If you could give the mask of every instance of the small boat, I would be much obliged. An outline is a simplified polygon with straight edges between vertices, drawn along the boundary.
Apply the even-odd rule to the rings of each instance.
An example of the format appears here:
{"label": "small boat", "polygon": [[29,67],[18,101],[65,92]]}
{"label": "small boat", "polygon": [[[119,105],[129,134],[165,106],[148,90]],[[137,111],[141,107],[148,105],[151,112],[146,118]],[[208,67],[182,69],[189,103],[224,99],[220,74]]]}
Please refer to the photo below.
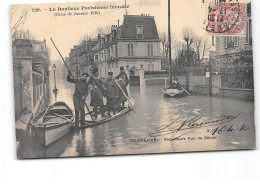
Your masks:
{"label": "small boat", "polygon": [[182,89],[175,89],[167,88],[163,88],[162,91],[166,97],[176,97],[184,95],[184,90]]}
{"label": "small boat", "polygon": [[85,125],[81,125],[80,128],[89,128],[105,123],[115,119],[131,111],[131,109],[132,111],[135,104],[135,102],[133,98],[129,98],[129,99],[126,103],[125,105],[127,106],[123,107],[122,106],[122,110],[111,116],[102,118],[103,117],[99,117],[93,121],[95,121],[94,123],[92,120],[90,114],[87,114],[85,118],[86,125],[85,123]]}
{"label": "small boat", "polygon": [[44,145],[45,146],[47,146],[51,144],[66,135],[69,131],[73,124],[73,117],[72,110],[63,102],[57,102],[47,108],[37,115],[33,120],[31,124],[34,134],[36,137],[36,139],[40,139],[40,143]]}
{"label": "small boat", "polygon": [[185,91],[183,87],[181,87],[181,86],[178,82],[174,82],[169,86],[167,87],[162,89],[162,91],[166,97],[176,97],[181,96],[185,94]]}

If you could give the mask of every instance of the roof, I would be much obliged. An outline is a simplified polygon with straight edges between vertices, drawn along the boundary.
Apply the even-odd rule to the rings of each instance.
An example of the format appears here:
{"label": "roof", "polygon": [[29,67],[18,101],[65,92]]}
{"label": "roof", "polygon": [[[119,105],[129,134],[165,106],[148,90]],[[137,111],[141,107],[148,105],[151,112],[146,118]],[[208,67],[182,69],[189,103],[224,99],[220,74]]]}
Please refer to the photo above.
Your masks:
{"label": "roof", "polygon": [[98,51],[100,48],[100,44],[98,43],[97,42],[96,46],[95,46],[91,49],[94,51]]}
{"label": "roof", "polygon": [[[155,20],[153,16],[148,16],[130,15],[125,15],[122,29],[121,33],[120,38],[125,39],[136,39],[138,38],[140,40],[155,39],[159,39],[159,37],[156,25]],[[143,27],[143,36],[141,37],[136,37],[138,36],[136,30],[137,32],[136,26],[138,25],[142,25]]]}
{"label": "roof", "polygon": [[32,43],[31,42],[29,39],[17,39],[14,41],[14,45],[19,46],[28,46],[32,47]]}

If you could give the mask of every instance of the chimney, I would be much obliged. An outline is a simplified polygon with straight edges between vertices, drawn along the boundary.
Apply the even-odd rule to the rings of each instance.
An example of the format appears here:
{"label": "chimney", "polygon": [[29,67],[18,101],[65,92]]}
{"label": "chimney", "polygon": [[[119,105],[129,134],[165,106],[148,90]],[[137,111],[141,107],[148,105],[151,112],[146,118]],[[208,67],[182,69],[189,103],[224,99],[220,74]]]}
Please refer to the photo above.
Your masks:
{"label": "chimney", "polygon": [[112,25],[111,27],[111,31],[113,34],[113,31],[117,31],[117,25]]}

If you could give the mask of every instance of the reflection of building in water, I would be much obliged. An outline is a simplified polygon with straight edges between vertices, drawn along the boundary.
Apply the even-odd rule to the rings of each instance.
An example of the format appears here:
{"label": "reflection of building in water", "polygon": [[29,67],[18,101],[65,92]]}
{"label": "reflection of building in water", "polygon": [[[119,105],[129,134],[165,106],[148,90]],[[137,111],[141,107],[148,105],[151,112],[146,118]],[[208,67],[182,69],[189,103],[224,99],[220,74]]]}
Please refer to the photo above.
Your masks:
{"label": "reflection of building in water", "polygon": [[38,110],[44,106],[48,98],[49,84],[49,57],[46,46],[46,41],[38,41],[26,39],[16,39],[13,43],[12,49],[13,53],[13,66],[14,74],[15,108],[15,114],[17,118],[24,113],[29,114],[35,114]]}
{"label": "reflection of building in water", "polygon": [[212,36],[212,46],[216,48],[210,52],[210,58],[212,62],[213,68],[214,69],[221,73],[221,87],[236,88],[244,88],[253,89],[253,66],[252,43],[252,35],[251,14],[251,2],[247,6],[247,25],[245,34],[241,36]]}
{"label": "reflection of building in water", "polygon": [[145,15],[137,16],[139,15],[125,15],[123,24],[121,26],[112,24],[110,33],[104,36],[98,35],[98,39],[90,39],[82,42],[81,45],[74,46],[70,53],[70,68],[77,77],[83,72],[90,72],[92,67],[99,67],[100,77],[107,77],[107,72],[112,71],[115,75],[119,73],[119,69],[122,65],[128,70],[130,76],[139,76],[139,69],[143,67],[145,71],[161,71],[160,41],[154,17]]}

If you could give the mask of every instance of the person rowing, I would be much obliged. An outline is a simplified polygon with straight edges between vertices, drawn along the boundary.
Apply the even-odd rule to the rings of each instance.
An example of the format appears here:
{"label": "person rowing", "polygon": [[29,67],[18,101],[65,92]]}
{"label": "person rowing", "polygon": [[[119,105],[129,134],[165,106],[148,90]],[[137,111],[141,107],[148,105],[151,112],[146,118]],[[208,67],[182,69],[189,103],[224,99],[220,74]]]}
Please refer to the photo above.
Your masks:
{"label": "person rowing", "polygon": [[167,88],[170,89],[175,89],[182,90],[182,88],[179,82],[178,83],[178,78],[175,79],[177,80],[173,80],[173,81],[169,87]]}

